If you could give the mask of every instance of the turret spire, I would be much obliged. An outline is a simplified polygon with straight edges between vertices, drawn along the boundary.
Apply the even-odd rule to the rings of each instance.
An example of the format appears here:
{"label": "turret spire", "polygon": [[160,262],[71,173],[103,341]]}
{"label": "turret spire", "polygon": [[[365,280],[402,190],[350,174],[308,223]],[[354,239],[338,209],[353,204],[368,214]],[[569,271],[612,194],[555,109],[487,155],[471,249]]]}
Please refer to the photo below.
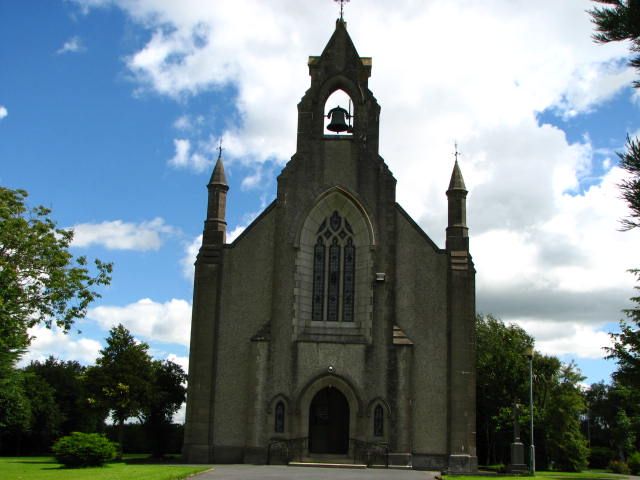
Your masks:
{"label": "turret spire", "polygon": [[221,185],[228,186],[226,179],[222,158],[222,142],[220,139],[220,143],[218,149],[219,153],[218,158],[213,171],[212,175],[210,179],[209,185]]}
{"label": "turret spire", "polygon": [[218,148],[218,158],[207,186],[208,190],[208,199],[207,218],[205,221],[205,225],[203,237],[203,245],[212,244],[224,244],[226,240],[226,196],[229,188],[226,178],[223,164],[222,153],[222,140]]}
{"label": "turret spire", "polygon": [[457,190],[462,190],[467,192],[459,165],[456,158],[454,165],[448,189],[448,191]]}
{"label": "turret spire", "polygon": [[459,155],[456,144],[455,161],[448,189],[446,193],[448,198],[448,216],[447,239],[447,249],[454,250],[468,250],[468,228],[466,222],[466,201],[467,191],[457,158]]}

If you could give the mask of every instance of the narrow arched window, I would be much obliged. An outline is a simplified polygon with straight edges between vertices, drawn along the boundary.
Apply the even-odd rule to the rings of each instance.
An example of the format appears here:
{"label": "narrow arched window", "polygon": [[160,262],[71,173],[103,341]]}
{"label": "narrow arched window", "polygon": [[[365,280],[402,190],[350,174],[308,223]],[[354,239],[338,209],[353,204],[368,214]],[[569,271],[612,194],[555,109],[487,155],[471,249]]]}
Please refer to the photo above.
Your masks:
{"label": "narrow arched window", "polygon": [[283,402],[279,401],[275,408],[275,422],[274,429],[276,433],[284,433],[285,429],[285,407]]}
{"label": "narrow arched window", "polygon": [[312,321],[347,322],[354,322],[355,268],[356,249],[353,239],[353,230],[347,219],[336,210],[328,217],[322,221],[316,233],[317,237],[314,249],[313,271],[312,316]]}
{"label": "narrow arched window", "polygon": [[383,409],[381,405],[377,405],[374,410],[373,426],[373,430],[374,436],[378,437],[382,437],[384,434],[384,413]]}

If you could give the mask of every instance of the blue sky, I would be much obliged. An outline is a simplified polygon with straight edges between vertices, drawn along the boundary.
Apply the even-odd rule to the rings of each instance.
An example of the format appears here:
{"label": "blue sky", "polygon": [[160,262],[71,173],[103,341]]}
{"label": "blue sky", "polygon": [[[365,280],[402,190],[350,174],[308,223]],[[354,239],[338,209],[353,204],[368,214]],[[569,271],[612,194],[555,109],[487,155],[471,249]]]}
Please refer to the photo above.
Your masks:
{"label": "blue sky", "polygon": [[[35,340],[27,359],[53,354],[90,363],[112,324],[121,321],[139,338],[150,343],[157,358],[172,358],[186,366],[192,281],[190,268],[205,214],[207,182],[219,139],[223,137],[225,164],[230,184],[227,218],[232,239],[274,198],[277,173],[295,151],[296,105],[308,86],[306,56],[320,54],[333,29],[338,7],[334,2],[256,1],[227,2],[138,0],[0,1],[0,185],[29,190],[31,203],[48,205],[61,226],[77,228],[74,252],[115,262],[114,280],[81,325],[82,335],[34,330]],[[593,45],[586,0],[528,2],[495,0],[474,4],[462,1],[395,2],[392,12],[382,1],[350,2],[345,8],[349,31],[361,55],[374,57],[370,87],[382,106],[380,151],[398,180],[398,200],[439,245],[443,245],[446,210],[445,191],[452,165],[454,140],[462,151],[461,166],[468,187],[471,246],[478,271],[478,310],[522,325],[536,337],[538,350],[576,362],[590,381],[606,380],[614,365],[601,359],[601,349],[633,292],[633,277],[624,271],[640,264],[637,232],[619,233],[617,220],[626,214],[615,185],[622,177],[614,152],[622,147],[626,134],[640,131],[640,97],[629,86],[635,74],[626,65],[627,45]]]}

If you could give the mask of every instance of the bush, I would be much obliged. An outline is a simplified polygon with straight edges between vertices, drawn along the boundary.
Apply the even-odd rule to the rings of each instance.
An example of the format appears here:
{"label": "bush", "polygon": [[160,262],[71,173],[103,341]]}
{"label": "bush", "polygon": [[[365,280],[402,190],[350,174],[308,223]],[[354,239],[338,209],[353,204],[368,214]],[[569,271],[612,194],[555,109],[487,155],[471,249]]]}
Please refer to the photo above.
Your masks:
{"label": "bush", "polygon": [[614,473],[629,475],[630,471],[628,466],[625,462],[617,460],[613,460],[609,463],[608,468],[608,470]]}
{"label": "bush", "polygon": [[90,434],[77,432],[73,432],[71,435],[60,438],[52,447],[56,460],[67,467],[78,467],[101,466],[105,463],[115,458],[117,452],[116,445],[103,436],[95,433]]}
{"label": "bush", "polygon": [[631,474],[634,475],[639,475],[640,473],[640,452],[636,452],[632,454],[631,454],[628,459],[628,466]]}

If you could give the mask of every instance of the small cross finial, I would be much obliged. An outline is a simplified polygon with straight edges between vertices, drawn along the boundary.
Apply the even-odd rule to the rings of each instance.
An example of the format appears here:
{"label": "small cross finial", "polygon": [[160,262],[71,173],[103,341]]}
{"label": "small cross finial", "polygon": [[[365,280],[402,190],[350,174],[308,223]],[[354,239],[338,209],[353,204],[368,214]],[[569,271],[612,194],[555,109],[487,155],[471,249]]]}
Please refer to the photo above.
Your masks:
{"label": "small cross finial", "polygon": [[343,21],[343,13],[344,3],[346,3],[350,1],[351,0],[334,0],[335,2],[339,2],[340,4],[340,21]]}
{"label": "small cross finial", "polygon": [[222,147],[222,138],[220,138],[219,142],[218,151],[219,149],[219,154],[218,159],[222,158],[221,157],[223,148]]}
{"label": "small cross finial", "polygon": [[455,149],[454,156],[457,163],[458,158],[461,154],[458,150],[458,146],[457,142],[458,141],[454,142],[454,147]]}

